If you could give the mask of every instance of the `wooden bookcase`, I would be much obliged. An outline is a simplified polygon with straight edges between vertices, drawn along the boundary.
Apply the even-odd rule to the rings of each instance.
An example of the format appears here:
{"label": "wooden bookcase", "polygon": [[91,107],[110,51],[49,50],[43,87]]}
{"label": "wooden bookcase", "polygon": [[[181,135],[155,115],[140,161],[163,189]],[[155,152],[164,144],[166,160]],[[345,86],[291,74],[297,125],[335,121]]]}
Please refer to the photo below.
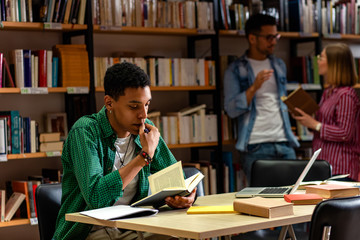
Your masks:
{"label": "wooden bookcase", "polygon": [[[141,56],[150,55],[165,55],[169,57],[193,57],[204,52],[211,51],[211,59],[218,60],[219,55],[234,54],[241,55],[247,47],[244,35],[235,30],[219,30],[219,8],[218,1],[214,0],[215,26],[215,32],[211,34],[203,34],[193,29],[146,28],[140,27],[123,27],[119,30],[105,30],[97,25],[92,25],[91,21],[86,25],[61,24],[62,29],[44,29],[44,23],[34,23],[2,22],[2,28],[0,28],[0,38],[12,43],[8,43],[0,48],[0,52],[7,52],[12,49],[19,48],[50,49],[53,45],[61,43],[86,43],[89,56],[89,64],[91,77],[89,93],[90,113],[98,111],[101,106],[104,93],[103,88],[94,88],[94,68],[92,60],[94,56],[109,56],[111,51],[130,50],[138,50]],[[224,148],[233,150],[234,141],[221,142],[222,80],[220,72],[220,63],[216,60],[216,87],[151,87],[155,108],[164,108],[164,111],[173,111],[194,103],[210,102],[211,107],[218,117],[218,142],[169,145],[178,160],[189,161],[195,161],[199,159],[210,159],[208,153],[209,149],[216,151],[217,166],[219,170],[217,178],[218,182],[218,192],[222,191],[223,175],[221,153]],[[67,104],[71,104],[71,97],[67,96],[65,87],[48,88],[49,94],[45,96],[25,96],[20,93],[20,88],[0,88],[0,110],[16,110],[25,104],[24,115],[35,116],[34,119],[42,124],[41,113],[50,112],[51,106],[56,106],[56,111],[66,111]],[[42,167],[61,167],[60,157],[48,157],[42,153],[8,155],[8,162],[0,162],[0,188],[4,188],[4,181],[16,178],[25,177],[30,174],[38,174]],[[38,239],[38,232],[37,225],[31,226],[28,219],[17,219],[6,223],[0,223],[0,236],[6,236],[10,239],[23,238],[31,235],[33,239]],[[288,62],[290,41],[319,41],[331,41],[335,39],[330,37],[324,38],[318,33],[304,34],[296,32],[281,32],[280,49],[276,50],[277,55]],[[336,41],[348,41],[357,45],[360,36],[345,34],[340,36],[340,40],[336,35]],[[166,106],[160,102],[174,97],[174,102]],[[91,11],[87,11],[86,19],[91,19]],[[91,1],[87,1],[87,9],[91,9]],[[29,107],[27,102],[37,102]],[[30,38],[24,42],[21,38]],[[238,161],[235,153],[234,161]],[[154,108],[152,103],[150,109]]]}

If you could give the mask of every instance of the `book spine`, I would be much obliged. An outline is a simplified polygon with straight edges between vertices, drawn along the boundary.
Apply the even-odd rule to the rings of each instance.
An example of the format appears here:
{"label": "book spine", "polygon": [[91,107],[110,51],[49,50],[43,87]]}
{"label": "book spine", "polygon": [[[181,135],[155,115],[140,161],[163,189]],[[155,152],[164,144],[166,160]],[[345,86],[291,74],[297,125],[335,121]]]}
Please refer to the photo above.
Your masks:
{"label": "book spine", "polygon": [[20,154],[21,152],[21,146],[20,125],[20,121],[19,123],[20,116],[18,111],[11,111],[11,126],[12,150],[12,154]]}
{"label": "book spine", "polygon": [[58,66],[59,58],[57,57],[53,57],[52,66],[53,64],[52,69],[52,87],[58,87]]}
{"label": "book spine", "polygon": [[24,65],[24,87],[33,87],[32,84],[31,67],[32,69],[31,60],[31,50],[23,49],[23,53],[24,61],[23,59]]}
{"label": "book spine", "polygon": [[16,49],[12,51],[13,57],[13,62],[15,70],[15,77],[16,87],[20,88],[24,87],[24,65],[23,50],[21,49]]}
{"label": "book spine", "polygon": [[0,88],[4,87],[3,86],[3,68],[4,70],[3,65],[3,53],[0,53]]}
{"label": "book spine", "polygon": [[46,53],[47,54],[46,61],[46,65],[47,81],[47,87],[52,87],[52,62],[53,56],[52,58],[53,53],[52,50],[47,50]]}
{"label": "book spine", "polygon": [[47,87],[47,54],[47,50],[39,50],[38,52],[39,62],[38,66],[39,78],[39,87]]}

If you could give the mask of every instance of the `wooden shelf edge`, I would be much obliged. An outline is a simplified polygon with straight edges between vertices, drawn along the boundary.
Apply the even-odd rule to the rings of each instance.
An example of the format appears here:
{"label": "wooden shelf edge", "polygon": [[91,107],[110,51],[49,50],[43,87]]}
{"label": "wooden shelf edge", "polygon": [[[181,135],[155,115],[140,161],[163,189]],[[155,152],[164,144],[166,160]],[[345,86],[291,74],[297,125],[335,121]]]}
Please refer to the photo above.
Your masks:
{"label": "wooden shelf edge", "polygon": [[[95,25],[94,24],[93,29],[95,33],[101,33],[130,34],[137,34],[158,35],[182,35],[186,36],[191,35],[200,35],[203,33],[199,33],[197,29],[174,28],[168,28],[146,27],[125,27],[127,26],[116,28],[110,28],[102,27],[99,25]],[[215,34],[215,32],[211,33],[209,34]]]}
{"label": "wooden shelf edge", "polygon": [[11,22],[3,21],[0,30],[19,30],[24,31],[22,30],[43,31],[70,31],[85,30],[87,29],[87,25],[79,24],[61,24],[61,29],[44,29],[44,23],[40,22]]}
{"label": "wooden shelf edge", "polygon": [[[216,90],[216,87],[214,86],[167,86],[165,87],[151,87],[151,91],[205,91]],[[104,92],[104,88],[102,87],[96,87],[95,90],[97,92]]]}
{"label": "wooden shelf edge", "polygon": [[197,143],[181,144],[168,144],[168,147],[171,149],[185,148],[198,147],[202,147],[217,146],[218,143],[216,142],[207,142],[203,143]]}
{"label": "wooden shelf edge", "polygon": [[8,222],[0,222],[0,228],[5,227],[18,226],[22,225],[26,225],[30,224],[30,220],[28,219],[16,219],[12,220]]}
{"label": "wooden shelf edge", "polygon": [[360,40],[360,35],[354,34],[345,34],[336,33],[332,34],[324,35],[323,38],[327,40]]}
{"label": "wooden shelf edge", "polygon": [[0,88],[0,93],[10,94],[15,93],[20,93],[20,88]]}
{"label": "wooden shelf edge", "polygon": [[37,22],[11,22],[3,21],[2,24],[1,30],[43,30],[43,23]]}
{"label": "wooden shelf edge", "polygon": [[65,93],[67,92],[67,88],[63,87],[56,87],[52,88],[48,88],[48,92],[51,93]]}
{"label": "wooden shelf edge", "polygon": [[7,155],[8,160],[22,159],[35,158],[44,158],[48,157],[46,153],[44,152],[39,152],[35,153],[31,153],[15,154],[11,154]]}
{"label": "wooden shelf edge", "polygon": [[[283,32],[279,31],[279,34],[280,32],[282,38],[312,38],[319,37],[319,33],[310,33],[292,32]],[[241,37],[245,37],[245,32],[240,30],[219,30],[219,35],[222,36],[228,36]]]}
{"label": "wooden shelf edge", "polygon": [[[6,94],[20,94],[21,92],[20,88],[0,88],[0,95],[1,93]],[[48,88],[48,93],[65,93],[67,92],[67,88],[63,87],[56,87],[54,88]]]}

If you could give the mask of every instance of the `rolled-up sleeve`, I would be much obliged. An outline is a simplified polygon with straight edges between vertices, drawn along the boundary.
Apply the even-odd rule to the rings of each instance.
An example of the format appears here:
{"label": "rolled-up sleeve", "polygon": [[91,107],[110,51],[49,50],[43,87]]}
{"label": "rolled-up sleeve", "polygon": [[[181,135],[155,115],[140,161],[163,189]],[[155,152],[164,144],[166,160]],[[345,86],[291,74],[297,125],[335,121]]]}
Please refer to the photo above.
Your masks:
{"label": "rolled-up sleeve", "polygon": [[248,105],[246,95],[246,89],[241,87],[240,77],[238,73],[235,72],[236,67],[232,64],[226,71],[224,75],[224,108],[226,112],[231,118],[235,118],[249,111],[252,104]]}

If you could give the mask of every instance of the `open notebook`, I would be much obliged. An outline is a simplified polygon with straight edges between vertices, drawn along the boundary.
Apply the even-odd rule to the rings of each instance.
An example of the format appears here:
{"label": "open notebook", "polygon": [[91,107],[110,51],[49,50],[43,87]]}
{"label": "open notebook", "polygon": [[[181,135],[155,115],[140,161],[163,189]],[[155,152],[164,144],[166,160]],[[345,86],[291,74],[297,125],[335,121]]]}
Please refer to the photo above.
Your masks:
{"label": "open notebook", "polygon": [[317,149],[319,150],[315,151],[312,157],[309,161],[293,187],[247,187],[236,193],[235,195],[237,198],[250,197],[258,196],[265,197],[282,197],[286,194],[290,194],[295,192],[296,191],[308,172],[315,161],[317,157],[321,151],[321,149]]}

